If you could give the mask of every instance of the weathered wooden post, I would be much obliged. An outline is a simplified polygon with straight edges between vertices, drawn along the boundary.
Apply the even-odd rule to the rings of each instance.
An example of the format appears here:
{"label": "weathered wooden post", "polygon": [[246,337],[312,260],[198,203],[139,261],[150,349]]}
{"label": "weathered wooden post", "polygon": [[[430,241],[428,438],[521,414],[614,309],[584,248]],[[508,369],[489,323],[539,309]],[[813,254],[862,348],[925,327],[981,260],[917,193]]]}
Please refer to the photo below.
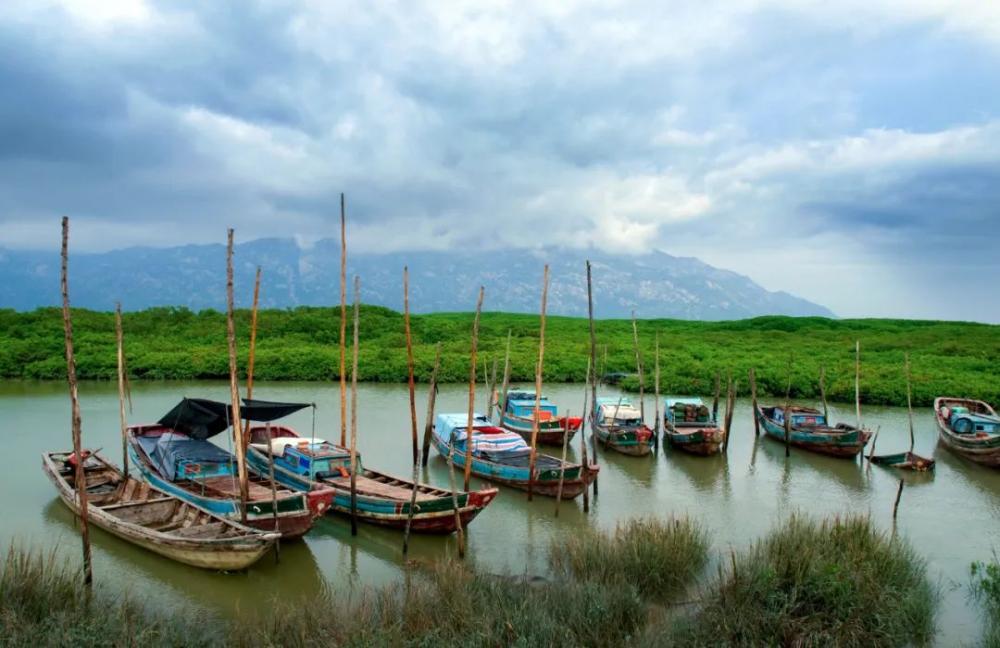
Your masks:
{"label": "weathered wooden post", "polygon": [[356,479],[358,470],[357,459],[357,381],[359,346],[359,317],[360,295],[360,280],[357,274],[354,278],[353,336],[351,383],[351,414],[350,437],[350,463],[351,467],[350,486],[350,502],[351,530],[352,536],[357,536],[357,494]]}
{"label": "weathered wooden post", "polygon": [[[563,439],[561,460],[560,469],[560,476],[557,491],[555,509],[555,517],[559,516],[559,509],[562,497],[563,488],[565,473],[565,468],[568,446],[568,431],[569,411],[567,410],[564,420],[563,429]],[[583,470],[587,468],[584,465]]]}
{"label": "weathered wooden post", "polygon": [[898,487],[893,507],[893,515],[892,513],[893,524],[895,525],[898,513],[898,508],[900,503],[901,497],[904,487],[904,480],[900,478]]}
{"label": "weathered wooden post", "polygon": [[733,380],[731,373],[728,378],[727,402],[725,420],[725,436],[723,442],[723,452],[725,455],[728,451],[728,447],[731,435],[731,427],[735,408],[738,386],[738,382]]}
{"label": "weathered wooden post", "polygon": [[450,432],[449,447],[449,451],[447,459],[449,466],[448,471],[456,529],[459,557],[464,559],[465,555],[465,546],[464,533],[461,522],[461,518],[458,505],[457,488],[455,474],[455,451],[456,437],[454,429]]}
{"label": "weathered wooden post", "polygon": [[245,455],[246,447],[240,414],[240,399],[238,385],[238,375],[234,317],[233,274],[233,244],[234,230],[229,227],[227,238],[227,329],[231,407],[233,432],[233,441],[236,453],[240,492],[241,514],[241,521],[245,524],[247,520],[247,503],[249,499],[248,476]]}
{"label": "weathered wooden post", "polygon": [[719,401],[721,390],[721,372],[717,371],[715,378],[715,385],[712,408],[712,418],[715,423],[718,424],[718,419]]}
{"label": "weathered wooden post", "polygon": [[502,427],[505,411],[509,387],[511,368],[510,354],[511,340],[511,328],[508,332],[505,354],[501,400],[498,404],[498,422]]}
{"label": "weathered wooden post", "polygon": [[790,395],[792,382],[792,360],[790,356],[789,363],[789,368],[788,385],[786,391],[786,396],[784,410],[784,430],[785,452],[786,457],[790,456],[791,413]]}
{"label": "weathered wooden post", "polygon": [[441,345],[438,341],[436,348],[435,359],[431,375],[428,396],[428,411],[425,425],[423,442],[422,447],[422,466],[427,467],[432,432],[433,434],[435,404],[437,389],[437,375],[440,363],[441,349]]}
{"label": "weathered wooden post", "polygon": [[124,349],[121,305],[119,301],[116,305],[115,317],[117,350],[117,375],[119,402],[119,412],[122,447],[122,462],[124,478],[127,483],[129,476],[129,461],[127,447],[127,422],[125,405],[127,399],[131,411],[131,400],[127,377],[126,361]]}
{"label": "weathered wooden post", "polygon": [[255,353],[258,321],[259,299],[259,295],[261,280],[261,268],[259,265],[256,270],[251,316],[251,331],[247,372],[247,399],[251,399],[253,391],[253,382],[255,363]]}
{"label": "weathered wooden post", "polygon": [[820,372],[819,383],[820,394],[822,400],[824,420],[829,426],[828,408],[825,387],[825,366],[821,366]]}
{"label": "weathered wooden post", "polygon": [[860,342],[856,340],[856,364],[855,387],[856,420],[857,427],[860,431],[862,423],[861,418],[860,395]]}
{"label": "weathered wooden post", "polygon": [[758,416],[758,400],[756,379],[755,372],[755,368],[751,367],[748,372],[748,378],[750,383],[752,403],[754,427],[756,437],[760,437],[760,422]]}
{"label": "weathered wooden post", "polygon": [[481,285],[479,292],[473,325],[471,350],[470,355],[470,372],[468,406],[468,423],[466,433],[466,441],[464,475],[464,483],[463,490],[468,492],[471,476],[474,423],[474,416],[476,373],[476,360],[478,344],[479,323],[484,294],[484,289]]}
{"label": "weathered wooden post", "polygon": [[[593,381],[589,377],[591,392],[591,409],[597,406],[597,388],[598,372],[596,356],[596,339],[594,319],[592,283],[592,268],[590,260],[586,260],[586,267],[588,304],[589,331],[591,347],[590,362],[591,366],[590,370],[593,374]],[[594,477],[593,486],[595,501],[598,495],[598,477]],[[595,462],[597,461],[596,439],[594,439],[592,448]],[[593,416],[592,412],[584,411],[583,416],[584,420]],[[607,355],[607,349],[605,345],[605,364],[604,369],[606,369]],[[591,428],[593,436],[594,427],[592,422]]]}
{"label": "weathered wooden post", "polygon": [[640,413],[640,417],[643,425],[645,424],[644,409],[644,382],[643,369],[637,331],[637,326],[634,309],[632,312],[632,323],[634,347],[639,385]]}
{"label": "weathered wooden post", "polygon": [[347,396],[346,373],[346,328],[347,324],[346,303],[346,221],[345,198],[342,192],[340,196],[341,218],[340,228],[341,240],[340,281],[340,309],[341,313],[340,326],[339,365],[340,400],[340,447],[347,445]]}
{"label": "weathered wooden post", "polygon": [[657,331],[655,335],[654,381],[654,395],[655,399],[654,406],[654,415],[655,419],[654,426],[654,449],[658,450],[660,438],[661,424],[662,422],[659,409],[660,403],[660,362],[659,339],[659,332]]}
{"label": "weathered wooden post", "polygon": [[[588,357],[587,375],[584,393],[584,400],[582,409],[583,413],[580,430],[579,430],[581,442],[581,474],[584,479],[591,468],[588,459],[586,437],[586,426],[588,418],[586,414],[588,407],[587,398],[589,394],[589,383],[592,378],[592,372],[594,368],[591,363],[591,359]],[[583,491],[583,505],[585,514],[589,512],[589,490],[586,486]]]}
{"label": "weathered wooden post", "polygon": [[413,464],[412,473],[413,483],[403,541],[403,555],[408,553],[408,543],[413,516],[416,505],[417,485],[419,477],[420,458],[418,444],[417,417],[416,413],[414,367],[408,296],[408,268],[404,266],[404,324],[407,354],[408,381],[413,452]]}
{"label": "weathered wooden post", "polygon": [[74,456],[76,460],[75,473],[75,489],[78,502],[83,554],[84,584],[89,590],[92,583],[92,565],[89,535],[89,513],[85,469],[85,458],[82,453],[81,430],[81,412],[79,402],[71,316],[68,292],[68,253],[69,219],[64,216],[62,220],[61,275],[62,308],[67,376],[71,405],[71,432]]}
{"label": "weathered wooden post", "polygon": [[907,398],[910,440],[910,445],[909,452],[913,453],[915,441],[912,401],[912,394],[911,371],[908,351],[904,356],[906,378],[907,390]]}
{"label": "weathered wooden post", "polygon": [[535,390],[535,403],[534,407],[530,448],[529,467],[528,500],[533,501],[533,487],[535,479],[535,475],[537,452],[537,440],[540,424],[540,406],[544,360],[545,327],[546,317],[547,296],[549,280],[549,267],[546,263],[543,272],[543,286],[540,313],[540,325],[538,358],[536,365]]}

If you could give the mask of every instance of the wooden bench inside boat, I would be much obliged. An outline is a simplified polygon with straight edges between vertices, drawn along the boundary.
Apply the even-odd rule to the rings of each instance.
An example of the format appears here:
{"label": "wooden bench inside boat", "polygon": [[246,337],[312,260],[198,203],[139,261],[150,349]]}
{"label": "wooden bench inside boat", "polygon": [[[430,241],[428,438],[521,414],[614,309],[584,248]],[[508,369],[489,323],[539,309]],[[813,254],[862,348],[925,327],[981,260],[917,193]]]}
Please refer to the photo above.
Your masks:
{"label": "wooden bench inside boat", "polygon": [[[408,502],[412,496],[412,487],[405,485],[400,485],[378,481],[358,475],[356,487],[358,493],[370,495]],[[350,477],[337,477],[326,480],[343,488],[350,489]],[[417,502],[438,499],[433,495],[429,495],[418,490],[416,500]]]}
{"label": "wooden bench inside boat", "polygon": [[[233,498],[240,496],[239,478],[227,475],[194,480],[190,481],[197,488],[203,488],[206,494],[220,497]],[[256,500],[270,500],[272,496],[271,488],[251,480],[248,484],[248,497],[251,501]],[[281,496],[291,492],[279,487],[276,493]]]}

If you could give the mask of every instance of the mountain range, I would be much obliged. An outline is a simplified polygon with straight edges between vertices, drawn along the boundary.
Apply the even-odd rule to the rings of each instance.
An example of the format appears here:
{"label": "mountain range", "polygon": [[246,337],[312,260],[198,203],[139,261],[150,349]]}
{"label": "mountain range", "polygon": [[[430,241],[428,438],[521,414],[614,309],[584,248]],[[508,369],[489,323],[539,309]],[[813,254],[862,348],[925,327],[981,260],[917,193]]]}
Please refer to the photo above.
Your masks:
{"label": "mountain range", "polygon": [[[783,292],[768,291],[745,276],[709,265],[695,258],[673,256],[660,251],[621,256],[600,251],[548,247],[541,250],[477,250],[383,253],[348,253],[348,276],[360,275],[362,302],[402,309],[402,269],[410,266],[410,302],[413,312],[473,311],[479,286],[485,286],[484,311],[538,312],[544,264],[550,263],[551,281],[547,312],[558,315],[587,315],[585,260],[592,260],[596,317],[628,317],[634,309],[639,318],[662,317],[705,320],[739,319],[763,315],[834,316],[827,308]],[[225,308],[225,247],[217,244],[161,248],[135,247],[99,253],[70,253],[70,296],[73,306],[110,311],[119,300],[127,311],[167,305],[221,310]],[[235,247],[234,271],[238,306],[250,306],[255,269],[262,266],[261,306],[266,308],[339,304],[339,241],[325,239],[305,248],[290,238],[269,238],[242,243]],[[55,252],[0,249],[0,307],[22,310],[59,305],[59,255]]]}

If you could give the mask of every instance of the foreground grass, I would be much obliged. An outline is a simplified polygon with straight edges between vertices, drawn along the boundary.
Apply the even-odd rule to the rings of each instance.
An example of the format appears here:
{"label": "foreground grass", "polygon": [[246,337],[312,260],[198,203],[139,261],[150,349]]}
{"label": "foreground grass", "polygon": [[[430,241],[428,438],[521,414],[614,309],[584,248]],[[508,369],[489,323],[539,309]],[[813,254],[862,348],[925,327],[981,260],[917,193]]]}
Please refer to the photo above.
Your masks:
{"label": "foreground grass", "polygon": [[665,601],[684,591],[696,578],[707,564],[709,543],[707,533],[696,523],[686,518],[663,521],[644,517],[621,524],[611,533],[588,530],[567,540],[554,539],[550,547],[550,561],[555,571],[569,578],[594,582],[608,587],[635,586],[643,596]]}
{"label": "foreground grass", "polygon": [[329,592],[306,601],[276,601],[268,616],[252,616],[231,624],[215,619],[193,619],[187,610],[170,617],[153,615],[126,596],[116,597],[99,588],[88,596],[76,574],[59,565],[54,556],[10,551],[0,573],[0,645],[167,645],[298,646],[646,646],[790,645],[895,646],[926,642],[932,636],[935,596],[925,576],[923,563],[906,545],[883,537],[864,517],[818,522],[795,516],[745,553],[732,558],[733,570],[710,585],[696,607],[671,606],[678,594],[693,584],[706,561],[707,536],[700,527],[686,520],[636,520],[607,533],[596,532],[565,545],[550,546],[550,559],[561,578],[548,582],[476,573],[457,563],[445,562],[411,573],[404,582],[365,591],[349,599]]}
{"label": "foreground grass", "polygon": [[732,556],[731,568],[710,586],[701,611],[671,629],[672,644],[696,646],[712,645],[859,646],[896,646],[927,643],[933,635],[936,594],[927,580],[925,564],[904,541],[892,540],[875,528],[868,517],[851,517],[820,522],[794,515],[781,527],[742,555]]}
{"label": "foreground grass", "polygon": [[[657,319],[639,321],[638,328],[647,377],[651,389],[654,334],[661,336],[662,393],[709,394],[717,371],[734,373],[746,395],[746,371],[755,366],[761,395],[784,395],[789,379],[789,359],[793,359],[791,375],[793,398],[817,398],[819,367],[825,366],[829,399],[853,402],[854,342],[860,340],[863,354],[861,396],[865,403],[905,405],[904,352],[911,353],[915,404],[928,406],[936,395],[959,395],[1000,402],[1000,383],[992,379],[1000,356],[1000,327],[982,324],[899,320],[836,320],[821,318],[762,317],[743,321],[705,322]],[[183,308],[154,308],[124,315],[129,370],[135,378],[211,379],[228,377],[224,315],[215,311],[193,312]],[[261,311],[255,374],[259,380],[332,380],[338,365],[339,309],[304,307]],[[63,379],[65,366],[60,310],[51,308],[22,313],[0,308],[0,378]],[[442,347],[442,382],[467,381],[472,314],[436,314],[412,316],[417,380],[428,381],[437,343]],[[402,315],[382,307],[361,307],[359,380],[403,383],[407,377]],[[485,364],[502,363],[507,333],[512,332],[512,380],[532,381],[537,354],[538,318],[532,315],[484,313],[481,324],[480,356]],[[111,379],[117,374],[113,314],[76,309],[73,314],[78,376],[90,379]],[[551,317],[547,319],[545,381],[583,381],[589,352],[589,330],[586,318]],[[632,372],[636,368],[630,320],[601,320],[596,323],[600,372]],[[238,336],[249,339],[249,312],[238,310]]]}
{"label": "foreground grass", "polygon": [[984,613],[985,621],[983,645],[989,648],[1000,648],[1000,560],[995,553],[993,559],[989,562],[978,562],[973,564],[971,569],[973,597],[981,604]]}

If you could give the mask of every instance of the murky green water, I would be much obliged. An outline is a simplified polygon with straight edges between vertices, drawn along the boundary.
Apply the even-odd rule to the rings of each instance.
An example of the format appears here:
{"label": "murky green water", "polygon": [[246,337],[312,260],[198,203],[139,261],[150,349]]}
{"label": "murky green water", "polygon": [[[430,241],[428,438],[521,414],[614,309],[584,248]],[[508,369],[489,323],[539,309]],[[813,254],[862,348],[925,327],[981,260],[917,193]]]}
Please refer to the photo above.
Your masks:
{"label": "murky green water", "polygon": [[[523,492],[506,489],[469,528],[470,559],[483,571],[546,574],[546,548],[551,538],[575,532],[582,525],[612,527],[616,521],[639,515],[688,514],[702,521],[711,532],[716,553],[742,548],[796,509],[817,514],[868,513],[884,528],[891,528],[891,510],[900,474],[881,468],[863,469],[859,463],[822,457],[793,449],[788,461],[781,445],[762,438],[755,443],[749,401],[739,401],[728,457],[701,458],[668,452],[642,459],[601,453],[600,494],[586,517],[580,500],[563,504],[559,519],[554,518],[554,500],[542,497],[529,504]],[[366,526],[352,539],[346,519],[328,518],[320,521],[303,542],[283,543],[280,565],[269,558],[242,576],[208,573],[167,561],[99,531],[93,533],[96,580],[127,588],[156,603],[200,605],[223,614],[247,614],[266,606],[271,597],[303,601],[322,588],[385,583],[401,576],[401,534]],[[929,409],[916,412],[917,453],[937,457],[937,474],[902,474],[906,482],[897,528],[929,562],[930,573],[941,589],[938,644],[948,646],[977,640],[981,625],[977,608],[967,598],[969,562],[984,559],[1000,548],[1000,473],[963,461],[937,445],[935,425]],[[40,470],[40,452],[70,446],[68,397],[64,383],[0,383],[0,438],[6,463],[0,474],[0,547],[16,542],[42,547],[57,545],[70,559],[77,560],[79,543],[73,520]],[[359,390],[359,445],[367,465],[391,473],[409,475],[411,457],[406,386],[362,385]],[[107,457],[121,457],[115,385],[91,382],[81,386],[83,433],[87,447],[103,447]],[[228,399],[227,383],[150,382],[134,384],[134,422],[153,422],[184,395]],[[318,383],[257,383],[254,395],[267,399],[317,402],[317,436],[335,440],[339,435],[337,387]],[[882,454],[907,449],[906,411],[894,408],[865,408],[865,424],[882,427],[877,446]],[[415,537],[410,558],[430,560],[456,552],[452,538]],[[579,414],[583,398],[583,385],[551,385],[546,391],[560,407]],[[441,388],[438,411],[465,411],[467,388],[457,385]],[[448,481],[445,462],[434,454],[422,479],[446,486]],[[305,434],[313,422],[307,410],[288,421]],[[853,410],[832,407],[833,420],[853,419]],[[421,434],[426,392],[418,391]]]}

